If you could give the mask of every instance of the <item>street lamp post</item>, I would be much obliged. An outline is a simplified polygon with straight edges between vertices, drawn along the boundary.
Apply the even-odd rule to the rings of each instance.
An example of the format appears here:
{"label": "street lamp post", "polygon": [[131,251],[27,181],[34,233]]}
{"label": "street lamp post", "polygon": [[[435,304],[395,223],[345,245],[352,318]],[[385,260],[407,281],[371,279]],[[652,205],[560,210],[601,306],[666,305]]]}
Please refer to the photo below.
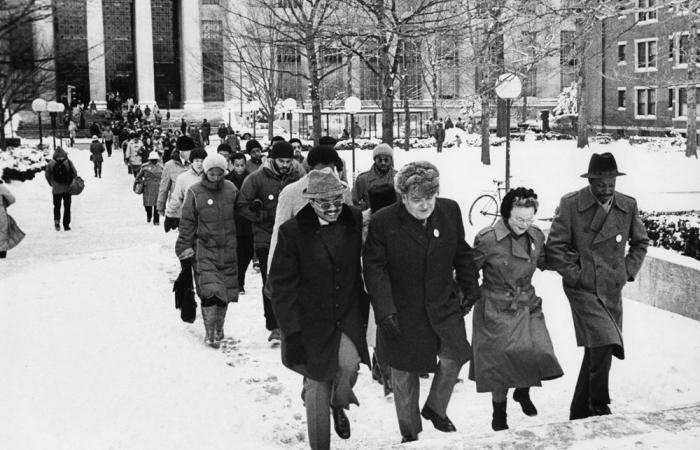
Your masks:
{"label": "street lamp post", "polygon": [[520,78],[516,75],[512,73],[505,73],[498,78],[495,89],[496,93],[498,97],[506,100],[506,131],[505,184],[506,193],[510,190],[510,121],[512,100],[520,96],[522,85]]}
{"label": "street lamp post", "polygon": [[56,145],[56,141],[55,137],[56,131],[56,117],[59,112],[63,112],[65,108],[63,104],[53,101],[49,101],[46,108],[49,112],[51,117],[52,130],[53,140],[53,146],[55,151]]}
{"label": "street lamp post", "polygon": [[289,116],[289,133],[290,139],[293,135],[292,122],[292,113],[297,107],[297,103],[295,99],[293,98],[288,98],[283,101],[283,105],[286,111],[288,112]]}
{"label": "street lamp post", "polygon": [[252,139],[256,139],[256,127],[257,113],[261,106],[260,102],[256,100],[254,100],[250,102],[250,106],[252,111],[253,119],[253,134]]}
{"label": "street lamp post", "polygon": [[350,129],[351,127],[352,151],[352,158],[353,174],[352,178],[354,183],[356,172],[355,145],[354,115],[361,110],[362,106],[360,99],[354,96],[351,96],[346,98],[344,105],[345,110],[350,114],[351,120]]}
{"label": "street lamp post", "polygon": [[39,147],[43,149],[43,139],[42,120],[41,113],[47,110],[47,103],[43,98],[38,98],[32,101],[32,110],[37,113],[38,117],[39,133],[40,140]]}

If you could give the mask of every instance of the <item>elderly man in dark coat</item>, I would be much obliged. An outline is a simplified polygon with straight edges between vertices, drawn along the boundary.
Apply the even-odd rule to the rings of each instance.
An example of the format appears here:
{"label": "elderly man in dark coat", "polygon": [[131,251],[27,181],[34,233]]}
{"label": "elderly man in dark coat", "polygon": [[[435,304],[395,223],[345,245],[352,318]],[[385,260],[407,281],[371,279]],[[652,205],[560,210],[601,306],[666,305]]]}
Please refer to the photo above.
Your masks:
{"label": "elderly man in dark coat", "polygon": [[[616,162],[612,153],[592,154],[587,173],[580,176],[588,179],[589,186],[563,196],[556,212],[546,246],[548,265],[562,275],[564,290],[570,302],[578,345],[585,347],[583,360],[570,410],[570,420],[597,415],[610,414],[608,384],[612,355],[624,359],[622,332],[622,305],[621,292],[625,283],[633,281],[643,262],[649,241],[634,198],[615,191],[616,177],[625,174],[618,171]],[[624,249],[629,242],[629,250]]]}
{"label": "elderly man in dark coat", "polygon": [[370,365],[365,339],[366,310],[368,306],[361,276],[360,264],[362,221],[360,210],[343,203],[343,195],[347,188],[330,169],[310,171],[308,185],[302,194],[310,203],[281,226],[268,280],[273,309],[282,332],[282,360],[285,366],[304,375],[304,399],[306,407],[309,441],[312,449],[327,449],[330,445],[330,414],[332,410],[336,433],[343,439],[350,438],[350,425],[344,411],[352,403],[360,405],[352,389],[356,381],[360,362]]}
{"label": "elderly man in dark coat", "polygon": [[[461,368],[471,357],[471,349],[467,341],[463,316],[479,297],[478,277],[471,247],[466,243],[461,213],[457,202],[437,197],[439,186],[439,172],[434,165],[426,161],[407,163],[396,177],[395,188],[401,195],[402,202],[382,209],[372,217],[363,254],[364,276],[379,328],[378,349],[380,357],[392,369],[391,376],[400,431],[404,442],[414,441],[422,430],[420,414],[441,431],[456,431],[446,414],[447,406]],[[419,390],[418,377],[420,372],[436,372],[425,405],[420,413],[418,404]],[[455,292],[453,280],[455,271],[457,282],[465,296],[462,304]]]}

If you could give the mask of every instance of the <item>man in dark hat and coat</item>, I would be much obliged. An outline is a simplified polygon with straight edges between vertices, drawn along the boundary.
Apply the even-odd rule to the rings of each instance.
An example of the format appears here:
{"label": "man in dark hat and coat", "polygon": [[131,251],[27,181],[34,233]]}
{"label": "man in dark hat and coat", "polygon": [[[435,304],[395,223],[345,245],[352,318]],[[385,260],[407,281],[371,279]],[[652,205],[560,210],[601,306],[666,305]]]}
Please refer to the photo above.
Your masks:
{"label": "man in dark hat and coat", "polygon": [[332,413],[336,433],[345,440],[351,436],[350,423],[344,411],[352,403],[360,405],[353,391],[361,361],[369,365],[369,357],[365,340],[365,323],[363,311],[366,307],[360,260],[362,227],[362,217],[359,210],[344,203],[344,197],[347,187],[330,168],[310,171],[308,183],[302,194],[308,204],[281,226],[268,282],[273,306],[282,332],[282,360],[285,366],[304,376],[304,400],[306,408],[309,442],[311,449],[328,449],[330,445],[330,417]]}
{"label": "man in dark hat and coat", "polygon": [[584,355],[570,410],[570,420],[611,413],[608,384],[612,355],[624,360],[624,350],[622,334],[622,304],[621,291],[626,282],[634,281],[645,257],[649,240],[634,198],[615,191],[616,177],[626,175],[618,171],[614,156],[610,153],[592,155],[587,173],[580,176],[588,179],[589,185],[577,191],[564,195],[556,211],[546,246],[548,265],[562,276],[564,290],[570,302],[578,346],[584,347]]}

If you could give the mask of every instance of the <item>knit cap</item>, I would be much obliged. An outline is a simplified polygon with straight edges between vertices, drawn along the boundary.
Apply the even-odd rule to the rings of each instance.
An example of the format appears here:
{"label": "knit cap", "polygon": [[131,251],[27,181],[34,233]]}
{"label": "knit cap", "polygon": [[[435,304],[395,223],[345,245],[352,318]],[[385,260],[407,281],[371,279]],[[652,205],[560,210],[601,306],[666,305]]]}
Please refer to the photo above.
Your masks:
{"label": "knit cap", "polygon": [[283,141],[279,141],[274,144],[269,152],[269,158],[272,159],[285,158],[292,159],[294,154],[292,145],[287,142]]}
{"label": "knit cap", "polygon": [[225,174],[228,165],[226,159],[222,155],[218,154],[213,154],[206,157],[203,162],[203,169],[206,174],[210,169],[214,168],[218,168],[222,169]]}
{"label": "knit cap", "polygon": [[385,155],[393,158],[393,148],[389,145],[385,143],[381,143],[374,148],[373,153],[373,159],[381,155]]}
{"label": "knit cap", "polygon": [[257,140],[253,139],[246,141],[246,152],[250,154],[251,150],[255,148],[260,148],[262,151],[262,146]]}

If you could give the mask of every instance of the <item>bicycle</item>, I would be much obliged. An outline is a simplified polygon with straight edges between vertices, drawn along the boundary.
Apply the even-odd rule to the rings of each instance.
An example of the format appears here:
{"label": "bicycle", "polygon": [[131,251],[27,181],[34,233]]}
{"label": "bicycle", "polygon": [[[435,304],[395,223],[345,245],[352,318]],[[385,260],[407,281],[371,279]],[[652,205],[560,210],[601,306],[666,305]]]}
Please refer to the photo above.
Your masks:
{"label": "bicycle", "polygon": [[506,182],[498,180],[492,180],[496,187],[496,191],[491,194],[483,194],[477,197],[472,204],[469,210],[469,223],[473,226],[481,223],[484,227],[492,225],[495,223],[500,214],[499,211],[501,201],[503,197],[501,192],[505,191],[505,187],[501,187]]}

